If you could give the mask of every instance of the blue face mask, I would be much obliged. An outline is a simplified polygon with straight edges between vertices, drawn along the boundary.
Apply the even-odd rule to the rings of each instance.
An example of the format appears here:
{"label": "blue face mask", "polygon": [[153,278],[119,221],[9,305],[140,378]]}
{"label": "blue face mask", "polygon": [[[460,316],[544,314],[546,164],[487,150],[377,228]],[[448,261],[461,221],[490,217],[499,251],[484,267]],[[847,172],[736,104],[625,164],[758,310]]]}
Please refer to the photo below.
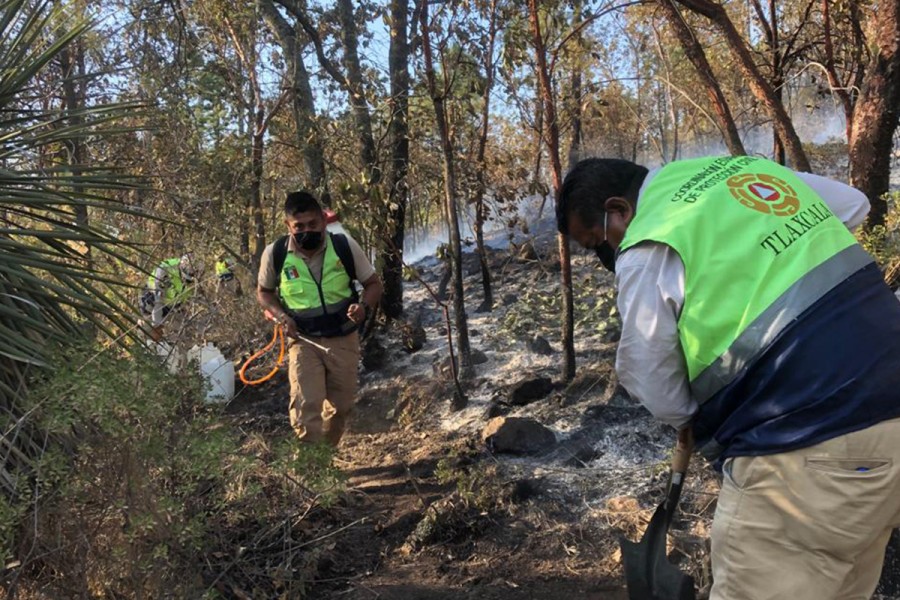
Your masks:
{"label": "blue face mask", "polygon": [[604,213],[604,238],[603,242],[594,248],[594,250],[598,258],[606,269],[615,274],[616,251],[612,247],[607,239],[607,219],[608,213]]}

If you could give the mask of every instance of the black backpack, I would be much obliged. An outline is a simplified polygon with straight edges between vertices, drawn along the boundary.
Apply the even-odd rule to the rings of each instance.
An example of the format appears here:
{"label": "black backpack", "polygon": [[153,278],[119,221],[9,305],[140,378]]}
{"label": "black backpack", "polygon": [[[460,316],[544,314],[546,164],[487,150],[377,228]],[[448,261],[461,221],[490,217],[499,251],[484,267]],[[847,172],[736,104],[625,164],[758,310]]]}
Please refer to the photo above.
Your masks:
{"label": "black backpack", "polygon": [[145,285],[141,290],[138,302],[138,306],[140,311],[143,316],[147,317],[151,316],[156,302],[155,292]]}
{"label": "black backpack", "polygon": [[[348,240],[346,235],[327,232],[330,238],[335,251],[339,258],[351,281],[351,289],[355,292],[355,288],[353,282],[357,279],[356,276],[355,264]],[[282,269],[287,255],[287,247],[290,236],[285,235],[279,238],[274,242],[273,251],[273,257],[275,272],[280,285],[280,282]]]}

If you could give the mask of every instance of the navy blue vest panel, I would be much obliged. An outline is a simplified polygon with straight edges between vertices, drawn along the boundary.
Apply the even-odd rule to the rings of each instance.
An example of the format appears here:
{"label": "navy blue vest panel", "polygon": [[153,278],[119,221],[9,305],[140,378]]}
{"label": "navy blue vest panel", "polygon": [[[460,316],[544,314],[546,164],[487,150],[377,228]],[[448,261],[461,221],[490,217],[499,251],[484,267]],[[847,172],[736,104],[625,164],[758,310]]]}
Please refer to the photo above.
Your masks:
{"label": "navy blue vest panel", "polygon": [[718,470],[726,457],[770,454],[805,447],[900,416],[900,303],[883,281],[881,273],[874,263],[857,272],[826,294],[783,331],[759,357],[732,382],[703,404],[693,424],[698,448],[712,441],[722,449],[715,464]]}

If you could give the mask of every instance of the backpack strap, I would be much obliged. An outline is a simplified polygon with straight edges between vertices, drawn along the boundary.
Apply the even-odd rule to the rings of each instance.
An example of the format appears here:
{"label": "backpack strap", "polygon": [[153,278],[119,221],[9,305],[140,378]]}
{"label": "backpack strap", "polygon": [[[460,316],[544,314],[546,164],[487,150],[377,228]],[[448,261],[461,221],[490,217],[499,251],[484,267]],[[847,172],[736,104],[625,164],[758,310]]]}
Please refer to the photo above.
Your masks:
{"label": "backpack strap", "polygon": [[[356,274],[355,263],[350,245],[346,235],[342,234],[337,234],[329,232],[332,244],[344,268],[347,272],[352,282],[356,280]],[[281,273],[287,254],[288,248],[289,236],[285,235],[276,240],[273,247],[273,259],[275,272],[280,284]]]}
{"label": "backpack strap", "polygon": [[280,285],[281,274],[284,263],[286,259],[289,236],[286,235],[279,238],[274,242],[273,251],[273,260],[275,272],[278,283],[276,287]]}
{"label": "backpack strap", "polygon": [[338,233],[329,233],[334,249],[342,263],[352,282],[357,280],[356,274],[355,263],[350,245],[346,235]]}

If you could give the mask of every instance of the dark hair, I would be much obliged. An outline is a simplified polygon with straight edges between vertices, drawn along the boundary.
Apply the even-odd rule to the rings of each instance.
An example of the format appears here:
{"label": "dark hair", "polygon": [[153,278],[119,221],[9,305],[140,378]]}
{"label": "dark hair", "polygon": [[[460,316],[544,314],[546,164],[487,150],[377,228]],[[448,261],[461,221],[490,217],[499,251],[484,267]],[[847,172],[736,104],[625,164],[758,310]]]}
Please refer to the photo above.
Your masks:
{"label": "dark hair", "polygon": [[558,229],[562,233],[568,236],[569,228],[568,218],[570,214],[576,214],[584,227],[589,228],[600,222],[605,212],[604,204],[609,197],[624,196],[635,207],[640,187],[648,172],[647,168],[627,160],[613,159],[590,158],[579,161],[567,174],[562,186],[556,212]]}
{"label": "dark hair", "polygon": [[293,215],[301,212],[316,211],[321,212],[322,208],[318,201],[311,193],[304,191],[295,191],[287,194],[284,206],[284,212],[288,215]]}

